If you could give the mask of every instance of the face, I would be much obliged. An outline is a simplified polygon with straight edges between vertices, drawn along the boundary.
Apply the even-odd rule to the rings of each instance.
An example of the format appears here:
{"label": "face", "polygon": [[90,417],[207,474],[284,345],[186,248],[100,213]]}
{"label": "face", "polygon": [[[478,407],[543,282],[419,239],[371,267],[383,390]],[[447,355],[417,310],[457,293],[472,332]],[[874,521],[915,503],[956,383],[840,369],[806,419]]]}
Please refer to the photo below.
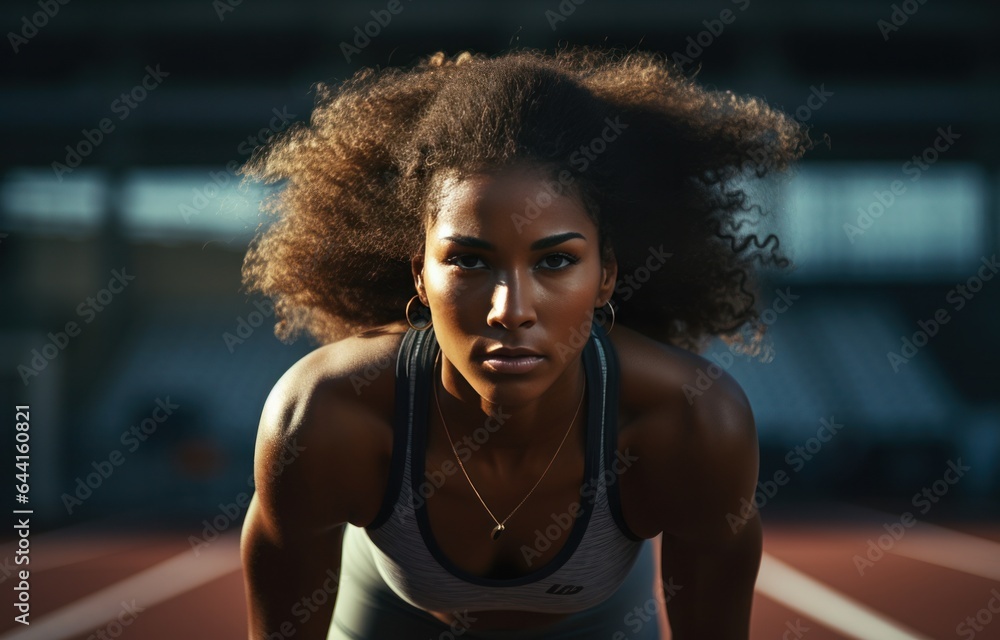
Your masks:
{"label": "face", "polygon": [[[603,306],[612,296],[617,272],[614,260],[602,265],[599,248],[598,229],[588,217],[580,200],[570,193],[546,198],[545,176],[534,168],[520,167],[493,174],[479,174],[460,181],[443,181],[436,220],[426,228],[425,252],[411,261],[417,290],[423,302],[431,308],[435,333],[444,358],[481,397],[495,404],[515,405],[535,399],[572,371],[589,336],[594,310]],[[528,357],[487,356],[487,352],[499,348],[518,348],[536,354]],[[528,202],[549,205],[528,209]]]}

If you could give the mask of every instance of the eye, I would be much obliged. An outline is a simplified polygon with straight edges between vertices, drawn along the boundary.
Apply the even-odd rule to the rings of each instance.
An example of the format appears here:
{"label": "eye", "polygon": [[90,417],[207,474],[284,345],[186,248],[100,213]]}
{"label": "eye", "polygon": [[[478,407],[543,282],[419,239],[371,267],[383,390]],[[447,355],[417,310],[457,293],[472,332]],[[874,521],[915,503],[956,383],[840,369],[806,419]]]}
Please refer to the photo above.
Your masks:
{"label": "eye", "polygon": [[468,265],[467,263],[463,263],[463,261],[468,260],[477,261],[482,263],[482,260],[477,256],[470,254],[463,254],[448,258],[444,261],[447,263],[458,267],[463,270],[474,270],[478,267]]}
{"label": "eye", "polygon": [[[553,253],[544,257],[538,265],[547,270],[554,271],[561,270],[573,264],[578,263],[580,259],[576,256],[566,253]],[[486,266],[482,259],[478,256],[471,254],[462,254],[445,259],[445,263],[455,266],[464,271],[480,270]],[[479,262],[482,266],[475,264]]]}
{"label": "eye", "polygon": [[[579,258],[570,254],[564,253],[554,253],[556,254],[551,254],[545,257],[540,264],[544,264],[552,270],[560,270],[565,268],[572,264],[579,262]],[[552,260],[561,261],[565,261],[567,264],[555,265],[551,262]]]}

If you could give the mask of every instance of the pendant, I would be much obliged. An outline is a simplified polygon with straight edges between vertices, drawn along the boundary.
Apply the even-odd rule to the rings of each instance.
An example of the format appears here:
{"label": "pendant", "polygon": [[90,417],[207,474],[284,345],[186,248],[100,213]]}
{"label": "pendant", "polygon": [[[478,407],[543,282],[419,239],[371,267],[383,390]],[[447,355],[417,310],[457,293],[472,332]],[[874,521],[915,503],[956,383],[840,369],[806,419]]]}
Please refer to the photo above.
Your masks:
{"label": "pendant", "polygon": [[493,528],[492,533],[492,540],[496,541],[500,536],[504,529],[505,528],[503,524],[499,524]]}

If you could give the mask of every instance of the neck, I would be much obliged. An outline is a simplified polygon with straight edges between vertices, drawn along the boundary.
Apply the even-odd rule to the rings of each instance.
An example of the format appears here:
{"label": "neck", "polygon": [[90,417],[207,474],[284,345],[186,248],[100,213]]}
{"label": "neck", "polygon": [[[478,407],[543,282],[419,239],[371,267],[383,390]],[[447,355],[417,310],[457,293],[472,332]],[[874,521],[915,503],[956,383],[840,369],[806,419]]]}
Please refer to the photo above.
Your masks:
{"label": "neck", "polygon": [[[438,400],[432,400],[431,412],[442,421],[461,456],[462,446],[471,449],[476,460],[494,468],[521,468],[547,464],[565,436],[564,448],[569,447],[575,425],[578,429],[586,419],[584,392],[586,381],[582,358],[575,359],[543,395],[516,405],[495,404],[483,398],[440,352],[440,364],[435,367],[432,391]],[[443,440],[448,438],[442,429]]]}

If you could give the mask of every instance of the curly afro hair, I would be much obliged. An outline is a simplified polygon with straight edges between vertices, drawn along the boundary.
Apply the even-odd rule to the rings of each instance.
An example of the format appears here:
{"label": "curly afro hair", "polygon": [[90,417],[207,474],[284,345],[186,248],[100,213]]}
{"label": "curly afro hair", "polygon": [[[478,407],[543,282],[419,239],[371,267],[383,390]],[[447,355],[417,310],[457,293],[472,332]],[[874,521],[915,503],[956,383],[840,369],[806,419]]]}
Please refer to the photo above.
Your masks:
{"label": "curly afro hair", "polygon": [[[767,213],[748,193],[748,181],[787,170],[812,145],[806,127],[758,99],[703,88],[659,54],[574,47],[550,54],[531,49],[513,50],[494,57],[464,52],[450,59],[441,51],[405,68],[363,69],[337,87],[318,82],[316,102],[309,123],[297,122],[253,155],[242,169],[246,179],[282,185],[261,207],[273,219],[259,229],[244,260],[244,288],[272,298],[276,306],[276,335],[285,342],[304,332],[323,344],[404,319],[404,306],[415,292],[409,259],[423,250],[424,230],[434,219],[441,178],[494,171],[524,162],[546,171],[557,191],[566,187],[580,199],[599,229],[602,255],[618,260],[619,276],[650,274],[647,280],[616,287],[616,321],[658,340],[700,353],[715,335],[747,353],[759,353],[764,330],[756,305],[760,266],[789,267],[776,236],[741,232]],[[654,250],[672,254],[653,272],[643,266]],[[525,210],[536,215],[547,202],[541,193]]]}

